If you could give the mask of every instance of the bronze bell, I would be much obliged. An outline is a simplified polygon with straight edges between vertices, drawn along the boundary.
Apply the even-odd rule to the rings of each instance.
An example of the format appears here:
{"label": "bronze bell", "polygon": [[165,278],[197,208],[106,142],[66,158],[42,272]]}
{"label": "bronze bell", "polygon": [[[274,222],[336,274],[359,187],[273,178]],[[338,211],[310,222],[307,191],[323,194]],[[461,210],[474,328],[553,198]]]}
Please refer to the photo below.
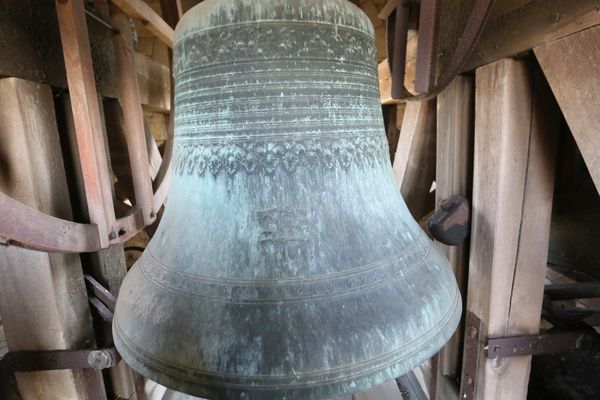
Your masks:
{"label": "bronze bell", "polygon": [[437,352],[453,333],[461,315],[461,300],[450,266],[411,217],[393,180],[379,97],[374,30],[368,18],[347,0],[205,0],[186,14],[177,27],[175,43],[176,125],[173,183],[164,217],[151,243],[123,282],[116,309],[113,328],[115,343],[124,360],[138,372],[172,389],[213,399],[305,400],[320,399],[361,391],[404,374]]}

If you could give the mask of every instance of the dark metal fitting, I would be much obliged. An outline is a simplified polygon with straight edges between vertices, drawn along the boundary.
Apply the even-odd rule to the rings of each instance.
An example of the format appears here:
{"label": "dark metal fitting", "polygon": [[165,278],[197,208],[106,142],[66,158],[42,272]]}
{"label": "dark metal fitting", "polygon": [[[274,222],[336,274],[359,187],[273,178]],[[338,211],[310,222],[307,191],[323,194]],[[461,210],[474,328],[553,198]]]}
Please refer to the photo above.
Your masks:
{"label": "dark metal fitting", "polygon": [[103,350],[96,350],[90,352],[88,356],[88,362],[91,368],[96,369],[105,369],[110,367],[114,365],[113,358],[110,352]]}
{"label": "dark metal fitting", "polygon": [[433,238],[446,245],[453,246],[461,244],[469,236],[470,230],[470,208],[468,199],[466,197],[457,195],[441,201],[439,207],[427,221],[427,227]]}

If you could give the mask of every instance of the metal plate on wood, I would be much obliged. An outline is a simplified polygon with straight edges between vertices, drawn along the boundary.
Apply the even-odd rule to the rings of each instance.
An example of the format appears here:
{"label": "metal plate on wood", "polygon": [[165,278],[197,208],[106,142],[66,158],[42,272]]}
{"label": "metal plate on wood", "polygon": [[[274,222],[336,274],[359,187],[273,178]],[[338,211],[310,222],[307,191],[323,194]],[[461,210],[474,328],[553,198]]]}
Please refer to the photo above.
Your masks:
{"label": "metal plate on wood", "polygon": [[481,333],[483,329],[483,323],[474,313],[468,312],[466,317],[465,326],[465,338],[463,364],[460,392],[460,399],[467,400],[475,400],[477,395],[477,379],[479,370],[481,350]]}
{"label": "metal plate on wood", "polygon": [[487,357],[490,358],[502,357],[502,358],[554,353],[577,349],[583,347],[589,337],[587,332],[578,331],[574,332],[566,332],[538,335],[519,336],[496,338],[489,338],[487,349]]}

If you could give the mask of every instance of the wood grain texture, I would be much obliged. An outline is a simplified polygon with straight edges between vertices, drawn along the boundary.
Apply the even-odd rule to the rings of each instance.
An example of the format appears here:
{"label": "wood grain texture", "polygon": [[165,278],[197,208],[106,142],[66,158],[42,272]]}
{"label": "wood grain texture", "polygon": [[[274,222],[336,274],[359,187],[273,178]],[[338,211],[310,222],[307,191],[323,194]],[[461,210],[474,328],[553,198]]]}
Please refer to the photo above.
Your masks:
{"label": "wood grain texture", "polygon": [[[50,254],[11,247],[0,247],[0,310],[9,350],[64,349],[76,348],[86,343],[93,345],[93,331],[79,255]],[[72,215],[55,116],[51,87],[13,78],[0,79],[0,158],[2,165],[0,176],[0,189],[5,193],[31,207],[58,218],[72,219]],[[54,371],[17,374],[18,386],[23,399],[57,400],[62,399],[86,399],[85,386],[85,374],[101,386],[101,378],[99,372],[67,371]]]}
{"label": "wood grain texture", "polygon": [[435,178],[436,124],[436,99],[424,102],[410,102],[406,105],[403,122],[393,167],[396,182],[406,203],[414,218],[419,220],[434,208],[434,194],[430,191]]}
{"label": "wood grain texture", "polygon": [[513,11],[490,20],[482,34],[481,38],[465,67],[464,72],[494,61],[526,51],[544,43],[549,42],[588,28],[600,23],[599,0],[539,0],[532,1]]}
{"label": "wood grain texture", "polygon": [[[476,76],[475,148],[473,194],[473,215],[468,284],[467,311],[473,312],[484,322],[485,330],[481,335],[484,342],[490,337],[537,333],[539,329],[553,193],[556,144],[560,116],[542,79],[534,79],[531,65],[525,61],[505,59],[479,69]],[[518,400],[526,398],[531,357],[488,360],[482,348],[482,362],[476,383],[478,396],[487,400]]]}
{"label": "wood grain texture", "polygon": [[600,136],[598,132],[600,121],[600,25],[592,28],[537,47],[534,50],[536,56],[557,100],[580,150],[597,189],[600,193]]}
{"label": "wood grain texture", "polygon": [[168,67],[138,52],[134,52],[133,55],[135,62],[135,69],[137,76],[139,90],[140,100],[145,110],[166,114],[171,112],[171,86],[170,71]]}
{"label": "wood grain texture", "polygon": [[130,16],[141,20],[156,37],[169,47],[173,48],[174,31],[172,27],[146,3],[142,0],[111,0],[112,3],[118,7],[125,13]]}
{"label": "wood grain texture", "polygon": [[[466,76],[458,76],[437,98],[437,132],[436,181],[436,205],[439,205],[441,201],[455,195],[459,195],[470,198],[472,181],[474,104],[474,79]],[[452,267],[462,294],[466,297],[466,288],[468,257],[468,243],[457,246],[448,246],[438,243],[439,248],[446,254]],[[442,352],[441,372],[446,375],[457,375],[461,356],[462,330],[459,329]]]}
{"label": "wood grain texture", "polygon": [[64,3],[57,0],[56,5],[66,69],[72,108],[74,125],[77,133],[77,142],[86,192],[86,200],[91,223],[97,224],[100,235],[100,242],[103,247],[107,247],[110,233],[115,221],[115,217],[112,200],[111,181],[105,148],[105,140],[102,124],[98,95],[96,89],[84,7],[82,0],[72,0]]}
{"label": "wood grain texture", "polygon": [[119,78],[118,82],[119,100],[123,113],[123,132],[128,151],[135,196],[135,207],[141,209],[145,226],[149,225],[155,218],[157,210],[153,210],[153,192],[150,174],[150,166],[147,148],[144,120],[139,87],[135,71],[135,61],[133,47],[133,34],[129,28],[129,18],[117,9],[111,8],[111,23],[121,32],[113,36]]}

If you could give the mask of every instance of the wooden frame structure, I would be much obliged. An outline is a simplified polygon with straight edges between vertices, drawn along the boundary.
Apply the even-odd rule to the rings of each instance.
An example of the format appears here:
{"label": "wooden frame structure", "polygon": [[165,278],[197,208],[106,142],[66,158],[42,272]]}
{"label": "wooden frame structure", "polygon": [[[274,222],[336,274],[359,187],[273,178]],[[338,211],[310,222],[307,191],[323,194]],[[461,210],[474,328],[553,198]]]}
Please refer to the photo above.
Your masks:
{"label": "wooden frame structure", "polygon": [[[81,168],[90,223],[83,224],[61,219],[42,213],[15,200],[0,192],[0,207],[7,219],[0,227],[0,236],[7,238],[9,244],[40,251],[70,253],[93,252],[128,240],[146,226],[154,222],[158,212],[165,201],[170,181],[170,153],[165,154],[157,179],[153,187],[147,153],[140,94],[134,67],[135,63],[131,49],[130,39],[126,37],[127,27],[123,17],[115,16],[112,21],[121,29],[114,40],[119,76],[119,95],[124,109],[127,147],[130,154],[136,203],[134,209],[126,216],[116,220],[112,196],[111,183],[102,127],[98,93],[96,89],[85,12],[82,0],[55,0],[64,56]],[[125,12],[146,22],[150,29],[162,41],[169,46],[173,45],[173,28],[145,3],[139,0],[113,0],[114,4]],[[182,6],[176,5],[176,9],[180,12]]]}

